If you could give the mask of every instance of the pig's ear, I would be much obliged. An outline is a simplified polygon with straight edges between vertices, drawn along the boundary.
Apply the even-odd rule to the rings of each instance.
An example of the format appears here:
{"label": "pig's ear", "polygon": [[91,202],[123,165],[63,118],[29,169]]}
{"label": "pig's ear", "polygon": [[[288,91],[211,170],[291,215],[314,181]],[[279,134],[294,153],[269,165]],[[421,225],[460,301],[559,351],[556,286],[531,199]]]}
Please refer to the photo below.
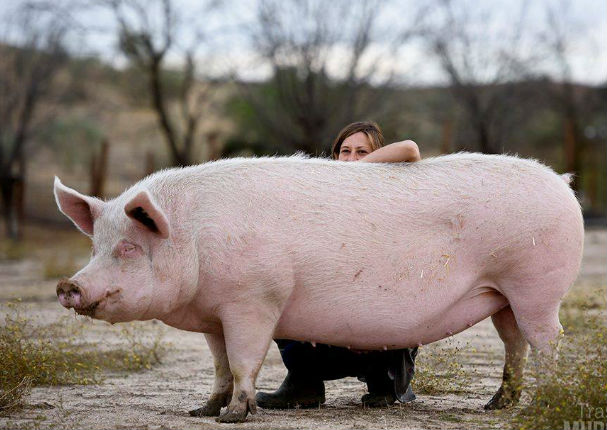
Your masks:
{"label": "pig's ear", "polygon": [[126,215],[132,219],[142,227],[159,236],[164,239],[169,238],[169,224],[167,219],[161,208],[155,204],[150,194],[145,190],[140,192],[127,203],[124,208]]}
{"label": "pig's ear", "polygon": [[103,209],[105,203],[99,199],[81,194],[74,190],[62,184],[58,177],[55,176],[54,185],[54,193],[57,204],[61,212],[71,219],[74,224],[84,233],[89,236],[94,235],[93,227],[95,219],[99,217]]}

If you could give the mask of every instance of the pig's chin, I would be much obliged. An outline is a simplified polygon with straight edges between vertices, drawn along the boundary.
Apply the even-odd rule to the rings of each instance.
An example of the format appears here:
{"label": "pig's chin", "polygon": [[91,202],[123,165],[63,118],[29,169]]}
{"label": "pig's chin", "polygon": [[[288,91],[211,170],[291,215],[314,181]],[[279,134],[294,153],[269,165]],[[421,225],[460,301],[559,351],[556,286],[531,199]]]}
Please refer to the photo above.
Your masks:
{"label": "pig's chin", "polygon": [[88,316],[95,319],[104,319],[101,315],[106,307],[107,303],[107,299],[99,299],[101,300],[94,301],[84,307],[80,307],[78,308],[74,307],[75,312],[80,315]]}
{"label": "pig's chin", "polygon": [[103,320],[112,324],[117,323],[129,322],[142,319],[142,315],[138,315],[130,310],[122,308],[119,303],[112,303],[102,302],[89,316],[95,319]]}
{"label": "pig's chin", "polygon": [[88,316],[92,318],[96,318],[96,314],[98,311],[98,309],[100,302],[96,301],[98,302],[94,302],[89,305],[85,307],[79,308],[74,308],[75,312],[80,315]]}

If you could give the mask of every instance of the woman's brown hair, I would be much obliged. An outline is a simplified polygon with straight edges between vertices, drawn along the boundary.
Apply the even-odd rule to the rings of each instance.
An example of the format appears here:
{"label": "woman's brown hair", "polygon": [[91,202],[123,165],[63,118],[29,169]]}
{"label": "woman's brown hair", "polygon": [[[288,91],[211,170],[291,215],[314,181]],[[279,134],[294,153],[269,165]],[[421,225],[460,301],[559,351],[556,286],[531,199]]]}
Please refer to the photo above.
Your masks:
{"label": "woman's brown hair", "polygon": [[355,122],[346,126],[340,131],[333,144],[331,154],[332,159],[338,159],[342,144],[344,140],[355,133],[362,132],[368,137],[372,152],[384,146],[384,137],[380,128],[375,122],[369,121],[363,121],[361,122]]}

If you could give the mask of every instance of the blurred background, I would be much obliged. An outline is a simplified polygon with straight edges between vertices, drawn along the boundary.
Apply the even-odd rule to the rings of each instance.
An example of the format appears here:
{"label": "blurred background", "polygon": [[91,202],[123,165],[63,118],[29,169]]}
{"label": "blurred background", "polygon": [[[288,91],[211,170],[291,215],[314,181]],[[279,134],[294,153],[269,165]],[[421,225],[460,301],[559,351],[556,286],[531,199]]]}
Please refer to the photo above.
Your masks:
{"label": "blurred background", "polygon": [[0,240],[18,241],[31,231],[68,224],[56,208],[52,194],[53,175],[77,190],[104,198],[113,197],[140,178],[160,168],[200,163],[225,157],[283,154],[299,151],[325,157],[337,132],[350,121],[373,120],[381,125],[388,141],[415,139],[423,157],[459,151],[518,154],[539,159],[560,172],[575,172],[575,186],[589,224],[605,224],[607,192],[607,5],[604,1],[516,0],[483,2],[459,0],[396,1],[362,0],[230,0],[56,0],[0,2],[0,185],[2,208]]}

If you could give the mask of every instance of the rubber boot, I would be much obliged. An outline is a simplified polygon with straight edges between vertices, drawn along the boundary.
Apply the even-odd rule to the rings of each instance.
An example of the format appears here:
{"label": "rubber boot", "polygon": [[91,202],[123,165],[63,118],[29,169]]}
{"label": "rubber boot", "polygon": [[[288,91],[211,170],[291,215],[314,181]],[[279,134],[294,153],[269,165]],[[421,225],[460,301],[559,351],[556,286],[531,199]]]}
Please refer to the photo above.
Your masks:
{"label": "rubber boot", "polygon": [[371,375],[366,375],[365,379],[367,384],[369,393],[362,396],[361,401],[364,407],[374,408],[390,406],[397,400],[394,391],[394,382],[390,378],[386,369],[383,373],[375,373]]}
{"label": "rubber boot", "polygon": [[256,402],[259,407],[267,409],[311,408],[316,408],[325,402],[325,390],[324,381],[308,377],[298,377],[289,372],[284,380],[278,390],[272,393],[258,392],[256,395]]}
{"label": "rubber boot", "polygon": [[390,406],[394,404],[396,400],[394,393],[390,392],[385,393],[369,393],[362,396],[361,401],[364,407],[373,408],[377,408]]}

